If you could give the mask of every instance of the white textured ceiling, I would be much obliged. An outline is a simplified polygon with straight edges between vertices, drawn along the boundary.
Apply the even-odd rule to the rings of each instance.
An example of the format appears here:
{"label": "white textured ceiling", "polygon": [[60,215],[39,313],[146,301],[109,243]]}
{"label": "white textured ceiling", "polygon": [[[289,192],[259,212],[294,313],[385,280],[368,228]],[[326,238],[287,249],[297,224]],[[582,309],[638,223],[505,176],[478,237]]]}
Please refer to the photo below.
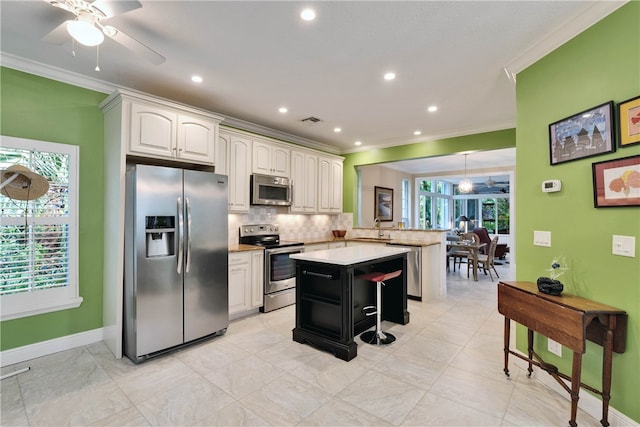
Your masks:
{"label": "white textured ceiling", "polygon": [[[95,72],[96,49],[76,45],[76,57],[71,57],[71,40],[61,45],[47,44],[40,39],[71,15],[40,0],[0,2],[2,63],[40,65],[56,67],[72,81],[79,75],[152,94],[301,137],[339,153],[515,127],[515,86],[503,68],[517,72],[625,2],[547,1],[319,1],[142,1],[143,7],[106,21],[141,41],[168,58],[165,63],[155,66],[109,39],[100,48],[100,72]],[[318,12],[315,22],[302,22],[298,16],[303,6],[312,6]],[[384,71],[396,71],[397,79],[389,83],[382,80]],[[197,86],[188,80],[194,72],[203,76],[205,82]],[[300,122],[311,115],[322,120],[311,126]],[[430,115],[425,109],[435,103],[440,110]],[[277,109],[284,104],[290,109],[286,115],[279,114]],[[364,142],[360,149],[353,146],[355,139]],[[339,135],[333,132],[335,125],[344,129]],[[412,135],[419,128],[421,136]]]}

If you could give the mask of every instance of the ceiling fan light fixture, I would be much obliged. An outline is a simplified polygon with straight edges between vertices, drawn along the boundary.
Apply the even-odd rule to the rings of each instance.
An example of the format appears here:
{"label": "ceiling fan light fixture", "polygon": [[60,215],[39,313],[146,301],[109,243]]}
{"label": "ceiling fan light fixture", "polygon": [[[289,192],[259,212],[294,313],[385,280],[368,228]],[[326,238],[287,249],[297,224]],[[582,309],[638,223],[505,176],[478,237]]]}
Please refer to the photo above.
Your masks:
{"label": "ceiling fan light fixture", "polygon": [[80,15],[77,20],[69,22],[67,25],[67,30],[72,37],[78,42],[86,46],[96,46],[100,44],[104,41],[104,35],[90,20]]}

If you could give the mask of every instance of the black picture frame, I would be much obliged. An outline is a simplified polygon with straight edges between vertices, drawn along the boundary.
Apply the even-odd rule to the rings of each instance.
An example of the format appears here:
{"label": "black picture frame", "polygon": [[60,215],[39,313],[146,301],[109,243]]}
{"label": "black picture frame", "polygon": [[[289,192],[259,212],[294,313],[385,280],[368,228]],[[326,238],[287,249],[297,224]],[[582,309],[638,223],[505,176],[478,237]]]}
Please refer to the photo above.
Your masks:
{"label": "black picture frame", "polygon": [[553,123],[549,125],[550,157],[550,165],[555,165],[613,152],[616,150],[614,123],[614,101],[609,101]]}
{"label": "black picture frame", "polygon": [[640,206],[640,155],[636,155],[607,161],[597,162],[592,164],[594,202],[594,208],[613,207],[636,207]]}
{"label": "black picture frame", "polygon": [[378,219],[382,222],[387,221],[393,221],[393,190],[394,189],[376,186],[374,188],[374,218]]}

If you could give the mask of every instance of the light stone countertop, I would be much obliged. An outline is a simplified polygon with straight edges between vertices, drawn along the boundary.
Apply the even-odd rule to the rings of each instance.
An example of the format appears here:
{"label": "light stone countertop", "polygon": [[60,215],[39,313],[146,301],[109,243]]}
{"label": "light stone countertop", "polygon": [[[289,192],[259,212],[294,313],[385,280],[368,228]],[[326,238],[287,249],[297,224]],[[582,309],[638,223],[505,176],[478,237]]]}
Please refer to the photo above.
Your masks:
{"label": "light stone countertop", "polygon": [[350,265],[375,260],[377,259],[409,252],[406,248],[390,246],[366,246],[355,246],[323,250],[306,253],[291,254],[290,258],[298,260],[316,262],[335,265]]}

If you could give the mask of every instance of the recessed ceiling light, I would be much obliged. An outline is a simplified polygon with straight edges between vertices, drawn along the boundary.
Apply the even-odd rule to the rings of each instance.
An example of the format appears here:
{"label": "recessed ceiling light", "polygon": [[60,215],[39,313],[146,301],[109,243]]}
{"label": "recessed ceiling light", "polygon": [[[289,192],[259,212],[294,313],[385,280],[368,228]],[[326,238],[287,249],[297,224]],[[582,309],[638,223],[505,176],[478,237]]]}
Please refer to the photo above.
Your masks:
{"label": "recessed ceiling light", "polygon": [[339,127],[335,127],[334,130],[334,132],[338,133],[341,132],[342,129]]}
{"label": "recessed ceiling light", "polygon": [[429,113],[430,112],[436,112],[438,109],[438,107],[434,105],[430,106],[428,108]]}
{"label": "recessed ceiling light", "polygon": [[413,134],[417,136],[420,135],[421,135],[422,132],[418,130],[415,130]]}
{"label": "recessed ceiling light", "polygon": [[193,75],[191,78],[192,82],[197,83],[201,83],[203,82],[203,78],[201,76],[197,75]]}
{"label": "recessed ceiling light", "polygon": [[288,109],[285,107],[280,107],[278,111],[283,114],[288,112]]}
{"label": "recessed ceiling light", "polygon": [[355,145],[358,146],[359,146],[363,143],[360,141],[355,141]]}
{"label": "recessed ceiling light", "polygon": [[305,8],[300,14],[301,19],[305,20],[306,21],[311,21],[315,19],[316,18],[316,14],[314,10],[309,8]]}
{"label": "recessed ceiling light", "polygon": [[384,79],[388,81],[393,80],[394,80],[396,76],[394,72],[388,72],[384,74]]}

